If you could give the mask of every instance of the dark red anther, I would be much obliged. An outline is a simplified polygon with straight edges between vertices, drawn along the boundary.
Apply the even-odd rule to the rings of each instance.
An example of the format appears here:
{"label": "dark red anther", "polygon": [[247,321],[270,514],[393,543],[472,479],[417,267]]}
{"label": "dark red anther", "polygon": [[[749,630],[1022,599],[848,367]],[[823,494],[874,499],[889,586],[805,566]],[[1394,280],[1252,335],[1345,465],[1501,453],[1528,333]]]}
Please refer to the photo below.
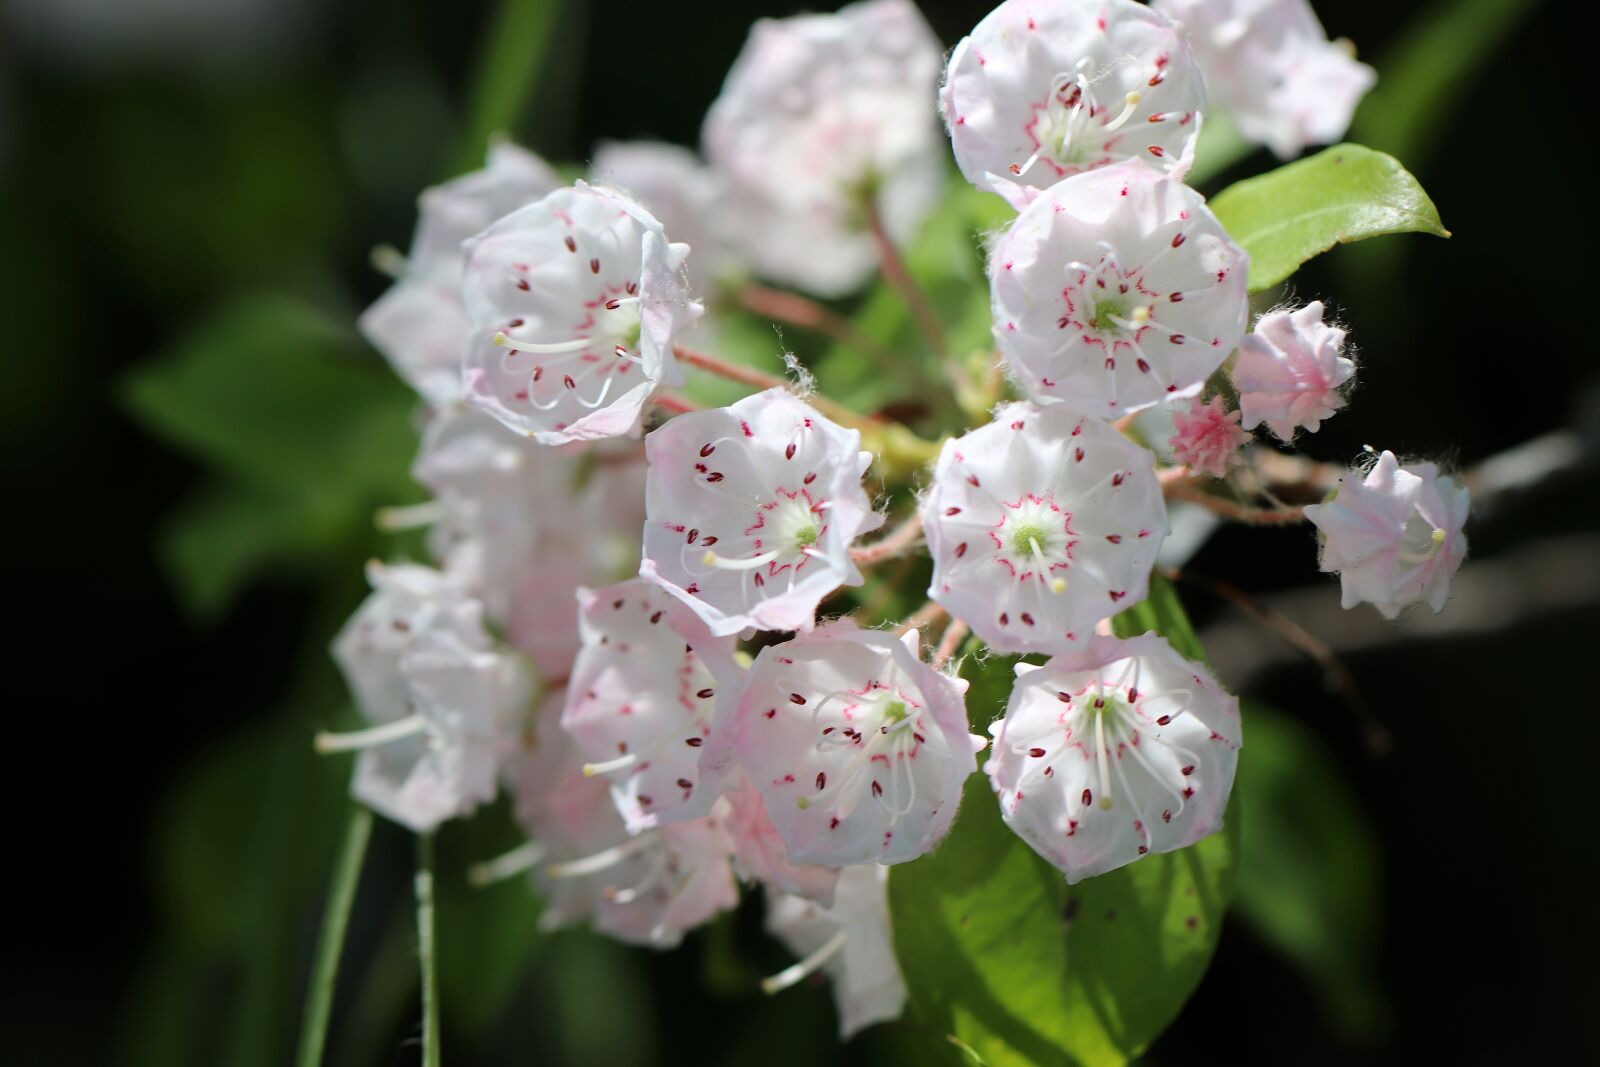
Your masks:
{"label": "dark red anther", "polygon": [[964,556],[968,547],[966,542],[962,542],[957,545],[954,553],[957,558],[960,558]]}
{"label": "dark red anther", "polygon": [[805,697],[801,694],[797,693],[790,693],[789,698],[790,702],[797,705],[803,705],[807,702]]}
{"label": "dark red anther", "polygon": [[600,269],[600,262],[598,258],[592,258],[589,262],[590,269],[593,274],[598,274]]}
{"label": "dark red anther", "polygon": [[724,476],[722,472],[711,472],[706,477],[706,481],[713,483],[719,482],[723,480]]}
{"label": "dark red anther", "polygon": [[650,616],[650,624],[658,624],[663,614],[659,609]]}
{"label": "dark red anther", "polygon": [[1183,232],[1179,232],[1172,238],[1171,247],[1175,248],[1179,247],[1185,242],[1186,236]]}
{"label": "dark red anther", "polygon": [[825,772],[819,772],[816,777],[815,784],[815,788],[820,791],[825,788],[826,782],[826,776]]}
{"label": "dark red anther", "polygon": [[704,746],[704,739],[700,737],[691,737],[684,740],[688,746],[697,748]]}
{"label": "dark red anther", "polygon": [[697,540],[699,536],[699,532],[697,528],[692,528],[687,532],[686,541],[689,544],[694,544]]}
{"label": "dark red anther", "polygon": [[883,789],[880,782],[873,780],[871,789],[873,797],[881,797],[883,793]]}
{"label": "dark red anther", "polygon": [[708,687],[699,690],[696,695],[700,699],[708,699],[714,696],[715,689]]}
{"label": "dark red anther", "polygon": [[574,237],[570,235],[565,237],[564,242],[569,251],[575,253],[576,251],[576,243]]}
{"label": "dark red anther", "polygon": [[945,514],[947,517],[956,515],[960,513],[962,509],[958,506],[952,506],[945,509]]}
{"label": "dark red anther", "polygon": [[1181,774],[1185,776],[1191,775],[1195,769],[1195,765],[1189,765],[1181,768]]}
{"label": "dark red anther", "polygon": [[793,443],[789,443],[785,449],[785,456],[786,460],[791,460],[795,454],[797,446]]}
{"label": "dark red anther", "polygon": [[708,457],[714,452],[715,448],[714,444],[706,443],[699,451],[699,455],[703,458]]}
{"label": "dark red anther", "polygon": [[1091,805],[1092,801],[1092,794],[1090,789],[1086,788],[1082,791],[1081,798],[1082,805],[1086,807]]}
{"label": "dark red anther", "polygon": [[575,388],[575,381],[571,375],[564,375],[564,384],[566,388],[571,389]]}
{"label": "dark red anther", "polygon": [[1034,747],[1029,749],[1029,756],[1036,758],[1044,757],[1046,750],[1041,747]]}

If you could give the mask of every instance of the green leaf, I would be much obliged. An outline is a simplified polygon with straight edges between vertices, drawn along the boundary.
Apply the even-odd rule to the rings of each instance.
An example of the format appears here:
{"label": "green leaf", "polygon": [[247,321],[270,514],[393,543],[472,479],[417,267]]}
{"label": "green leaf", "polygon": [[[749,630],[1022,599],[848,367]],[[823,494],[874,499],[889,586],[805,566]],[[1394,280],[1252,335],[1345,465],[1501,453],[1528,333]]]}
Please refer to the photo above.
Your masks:
{"label": "green leaf", "polygon": [[[1172,1021],[1209,966],[1232,889],[1235,842],[1231,829],[1174,853],[1156,855],[1073,886],[1004,826],[987,779],[977,774],[968,783],[962,811],[949,838],[933,855],[893,871],[890,882],[896,950],[921,1022],[951,1036],[988,1065],[1120,1064],[1139,1054]],[[1158,579],[1148,608],[1127,616],[1129,630],[1158,629],[1183,650],[1199,648],[1175,595]],[[975,726],[1000,713],[1011,682],[1013,657],[991,657],[975,672],[968,702]]]}
{"label": "green leaf", "polygon": [[1236,913],[1262,938],[1296,965],[1321,998],[1324,1012],[1332,1026],[1351,1039],[1372,1038],[1383,1026],[1385,1001],[1375,960],[1380,898],[1378,845],[1350,787],[1312,733],[1285,714],[1259,704],[1245,707],[1247,747],[1242,751],[1235,796],[1244,827],[1235,903]]}
{"label": "green leaf", "polygon": [[1206,662],[1205,653],[1181,603],[1174,585],[1160,574],[1152,574],[1148,596],[1143,601],[1123,611],[1113,619],[1113,630],[1119,638],[1137,636],[1152,630],[1165,636],[1176,651],[1189,659]]}
{"label": "green leaf", "polygon": [[564,5],[558,0],[501,0],[499,9],[484,34],[464,141],[458,169],[465,172],[481,166],[487,144],[496,134],[516,134],[524,111],[536,96],[533,91],[546,58],[552,34]]}
{"label": "green leaf", "polygon": [[235,476],[287,492],[340,494],[355,489],[403,490],[416,436],[408,418],[415,401],[388,369],[373,361],[364,366],[355,336],[337,328],[319,311],[293,298],[257,295],[238,299],[211,316],[166,358],[140,368],[125,381],[124,397],[132,410],[151,430]]}
{"label": "green leaf", "polygon": [[1251,254],[1249,289],[1257,293],[1286,279],[1304,262],[1336,245],[1390,233],[1419,232],[1448,238],[1435,207],[1414,177],[1390,156],[1358,145],[1343,144],[1232,185],[1212,199],[1210,206],[1232,237]]}

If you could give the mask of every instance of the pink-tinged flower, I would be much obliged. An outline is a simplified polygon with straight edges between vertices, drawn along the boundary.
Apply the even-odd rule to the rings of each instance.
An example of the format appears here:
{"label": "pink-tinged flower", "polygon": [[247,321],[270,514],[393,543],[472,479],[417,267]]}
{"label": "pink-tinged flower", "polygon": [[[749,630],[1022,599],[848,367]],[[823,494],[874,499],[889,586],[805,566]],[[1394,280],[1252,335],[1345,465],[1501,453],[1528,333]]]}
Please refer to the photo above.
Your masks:
{"label": "pink-tinged flower", "polygon": [[605,800],[603,786],[598,798],[575,783],[573,820],[564,827],[552,827],[539,838],[555,861],[536,870],[535,879],[548,896],[547,909],[559,908],[549,924],[558,925],[592,915],[594,929],[628,943],[668,950],[680,943],[685,933],[738,904],[738,890],[731,865],[732,839],[725,825],[726,803],[716,805],[708,816],[659,826],[629,837],[613,807]]}
{"label": "pink-tinged flower", "polygon": [[537,200],[562,184],[558,177],[538,156],[505,142],[491,147],[485,168],[425,191],[419,199],[419,219],[410,254],[396,283],[361,316],[361,332],[386,357],[397,372],[431,404],[442,407],[461,396],[462,364],[470,328],[460,292],[465,263],[462,244],[496,219]]}
{"label": "pink-tinged flower", "polygon": [[1243,137],[1267,146],[1282,159],[1292,158],[1308,144],[1329,144],[1342,138],[1362,97],[1377,80],[1372,68],[1355,60],[1347,44],[1331,42],[1307,0],[1155,0],[1157,10],[1180,22],[1203,72],[1215,105],[1229,112]]}
{"label": "pink-tinged flower", "polygon": [[871,455],[860,450],[860,433],[840,427],[783,389],[776,388],[744,398],[729,407],[680,415],[648,435],[645,443],[648,462],[643,560],[639,574],[686,602],[717,635],[733,635],[748,627],[767,630],[810,630],[820,599],[843,585],[859,585],[862,579],[849,553],[854,538],[882,524],[860,484]]}
{"label": "pink-tinged flower", "polygon": [[1237,764],[1240,732],[1238,700],[1222,691],[1205,667],[1181,657],[1161,636],[1151,633],[1127,640],[1098,636],[1039,667],[1021,663],[1004,718],[990,728],[996,739],[986,770],[998,796],[1004,820],[1028,845],[1062,871],[1070,884],[1125,865],[1147,854],[1174,851],[1220,829]]}
{"label": "pink-tinged flower", "polygon": [[688,245],[670,243],[659,222],[628,196],[580,181],[494,223],[469,244],[464,295],[473,331],[466,358],[465,399],[545,445],[634,433],[645,404],[657,386],[680,381],[672,350],[674,337],[703,313],[682,279]]}
{"label": "pink-tinged flower", "polygon": [[910,0],[874,0],[848,5],[836,13],[757,21],[706,120],[702,138],[707,159],[727,184],[732,229],[758,273],[820,296],[840,296],[861,286],[875,269],[876,257],[867,226],[868,198],[873,198],[888,235],[897,242],[908,240],[939,198],[945,175],[937,118],[932,106],[942,54],[941,46]]}
{"label": "pink-tinged flower", "polygon": [[1323,321],[1324,307],[1319,300],[1296,310],[1273,311],[1261,317],[1253,332],[1244,337],[1231,376],[1239,397],[1244,427],[1250,429],[1263,423],[1281,440],[1290,441],[1299,427],[1315,433],[1322,423],[1345,405],[1344,389],[1355,372],[1355,363],[1344,354],[1346,332]]}
{"label": "pink-tinged flower", "polygon": [[820,970],[832,978],[841,1039],[847,1039],[872,1024],[899,1019],[908,993],[894,954],[887,900],[887,868],[875,865],[847,867],[840,876],[834,902],[830,908],[807,898],[769,890],[766,929],[803,960],[763,982],[763,990],[771,994],[792,986]]}
{"label": "pink-tinged flower", "polygon": [[652,141],[604,142],[597,146],[590,169],[594,183],[624,191],[658,219],[667,233],[691,246],[695,252],[685,263],[690,290],[699,295],[711,294],[718,278],[738,269],[738,257],[733,249],[735,238],[729,223],[724,182],[689,150],[677,145]]}
{"label": "pink-tinged flower", "polygon": [[1098,420],[1064,408],[1018,403],[999,409],[993,422],[945,444],[935,468],[933,488],[920,507],[934,569],[929,594],[994,648],[1005,652],[1060,651],[1092,632],[1095,624],[1147,596],[1149,572],[1169,526],[1152,455]]}
{"label": "pink-tinged flower", "polygon": [[1318,527],[1322,542],[1320,569],[1341,574],[1343,607],[1348,609],[1363,601],[1373,603],[1385,618],[1394,619],[1407,605],[1425,600],[1436,613],[1442,611],[1448,598],[1451,579],[1468,552],[1463,530],[1470,504],[1468,489],[1427,462],[1401,466],[1392,452],[1384,451],[1368,471],[1355,470],[1345,474],[1326,503],[1305,507],[1306,518]]}
{"label": "pink-tinged flower", "polygon": [[700,754],[711,735],[718,677],[707,664],[715,661],[723,678],[732,671],[733,638],[715,638],[686,606],[662,590],[637,578],[599,590],[581,590],[579,595],[582,648],[573,667],[562,724],[587,760],[586,773],[604,775],[611,784],[611,795],[632,834],[666,821],[681,821],[705,815],[721,793],[721,777],[701,773]]}
{"label": "pink-tinged flower", "polygon": [[1189,167],[1205,103],[1204,87],[1194,60],[1180,33],[1168,20],[1133,0],[1005,0],[981,21],[951,55],[939,102],[963,176],[979,188],[998,193],[1020,210],[1041,191],[1068,176],[1136,157],[1180,177]]}
{"label": "pink-tinged flower", "polygon": [[448,571],[484,602],[490,618],[500,625],[512,644],[530,658],[545,681],[566,678],[579,643],[575,593],[581,585],[606,585],[636,573],[643,520],[644,468],[642,447],[634,441],[546,448],[510,431],[481,411],[456,406],[438,411],[424,432],[423,445],[412,475],[435,494],[433,503],[414,510],[433,525],[429,546]]}
{"label": "pink-tinged flower", "polygon": [[764,797],[768,814],[788,848],[790,863],[841,867],[855,864],[905,862],[926,853],[945,835],[955,815],[964,781],[976,768],[974,753],[984,740],[968,733],[963,697],[967,683],[937,672],[917,658],[915,630],[902,639],[842,621],[762,650],[752,666],[736,708],[703,757],[708,767],[721,766],[731,751]]}
{"label": "pink-tinged flower", "polygon": [[825,907],[833,904],[836,884],[840,874],[839,869],[812,864],[795,864],[789,861],[787,847],[767,812],[763,796],[741,771],[735,774],[734,783],[725,794],[730,806],[728,825],[734,837],[734,868],[740,878],[747,882],[759,882],[776,891],[816,901]]}
{"label": "pink-tinged flower", "polygon": [[318,735],[317,748],[324,752],[360,750],[352,788],[354,796],[378,812],[417,831],[428,832],[447,819],[466,814],[495,797],[500,738],[512,716],[529,698],[529,682],[517,658],[498,651],[484,627],[482,603],[464,595],[458,584],[436,570],[412,565],[385,566],[375,563],[368,567],[374,590],[334,641],[333,653],[351,689],[358,709],[371,726],[355,733]]}
{"label": "pink-tinged flower", "polygon": [[1107,418],[1170,399],[1195,395],[1244,335],[1247,321],[1247,254],[1230,239],[1197,192],[1140,163],[1129,161],[1068,178],[1038,195],[991,250],[989,268],[994,337],[1003,356],[1031,397],[1041,403],[1064,401]]}
{"label": "pink-tinged flower", "polygon": [[1168,441],[1175,462],[1186,465],[1195,473],[1218,478],[1225,477],[1230,467],[1240,462],[1240,449],[1251,440],[1251,435],[1240,427],[1240,411],[1228,410],[1222,397],[1216,396],[1204,404],[1197,398],[1193,400],[1188,413],[1174,412],[1173,421],[1176,433]]}

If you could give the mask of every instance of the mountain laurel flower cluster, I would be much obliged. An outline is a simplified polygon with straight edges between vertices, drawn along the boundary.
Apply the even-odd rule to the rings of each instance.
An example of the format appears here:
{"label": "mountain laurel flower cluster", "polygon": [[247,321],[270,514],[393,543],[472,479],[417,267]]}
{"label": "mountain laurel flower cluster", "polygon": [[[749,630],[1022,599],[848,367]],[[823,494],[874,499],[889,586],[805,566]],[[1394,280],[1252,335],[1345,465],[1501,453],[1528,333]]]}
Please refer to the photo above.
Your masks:
{"label": "mountain laurel flower cluster", "polygon": [[[1366,601],[1388,619],[1419,600],[1440,611],[1466,551],[1467,492],[1459,478],[1385,452],[1340,476],[1288,447],[1344,408],[1355,366],[1320,300],[1250,318],[1250,255],[1188,180],[1209,106],[1282,155],[1339,136],[1373,74],[1328,40],[1303,0],[1004,0],[948,55],[910,0],[867,0],[831,13],[757,22],[705,120],[701,148],[607,141],[571,185],[531,152],[501,142],[482,169],[424,192],[410,256],[383,255],[395,283],[361,319],[362,330],[418,395],[421,444],[412,472],[431,500],[379,512],[383,531],[425,528],[426,562],[372,563],[372,590],[332,646],[364,724],[316,737],[322,752],[358,752],[352,790],[359,802],[421,834],[470,814],[506,787],[526,843],[470,870],[474,883],[526,874],[547,929],[581,922],[627,943],[665,949],[741,902],[741,883],[759,887],[769,929],[799,960],[762,984],[769,993],[828,975],[843,1036],[898,1016],[920,983],[895,957],[903,936],[950,918],[897,904],[968,862],[974,833],[1013,851],[998,866],[1074,883],[1191,845],[1222,828],[1243,736],[1238,702],[1212,676],[1158,560],[1172,520],[1202,512],[1243,523],[1310,523],[1347,608]],[[811,372],[747,339],[772,336],[769,322],[817,333],[832,346]],[[935,210],[945,196],[993,212],[959,250]],[[929,298],[917,276],[964,251],[973,259]],[[929,220],[938,255],[902,258]],[[1056,915],[1016,939],[1063,935]]]}

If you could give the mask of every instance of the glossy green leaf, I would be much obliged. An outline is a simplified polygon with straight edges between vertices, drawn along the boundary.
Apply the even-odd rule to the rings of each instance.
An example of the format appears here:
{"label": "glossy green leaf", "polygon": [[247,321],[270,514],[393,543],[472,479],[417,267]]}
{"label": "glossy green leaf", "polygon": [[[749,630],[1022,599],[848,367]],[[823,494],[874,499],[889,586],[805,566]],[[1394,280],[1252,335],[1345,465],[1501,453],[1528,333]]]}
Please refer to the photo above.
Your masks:
{"label": "glossy green leaf", "polygon": [[1333,1027],[1351,1039],[1371,1038],[1383,1025],[1385,1003],[1376,965],[1381,892],[1378,843],[1350,787],[1313,734],[1289,716],[1269,707],[1250,705],[1244,709],[1247,745],[1241,755],[1235,803],[1244,824],[1235,903],[1236,913],[1262,938],[1298,967],[1322,1001],[1325,1014]]}
{"label": "glossy green leaf", "polygon": [[1213,198],[1209,204],[1231,236],[1251,254],[1249,285],[1251,292],[1260,292],[1286,279],[1304,262],[1335,246],[1385,234],[1415,232],[1448,237],[1435,207],[1414,177],[1390,156],[1358,145],[1342,144],[1231,186]]}
{"label": "glossy green leaf", "polygon": [[[1235,841],[1231,828],[1178,852],[1150,857],[1069,888],[1061,875],[1004,826],[987,779],[977,774],[968,783],[962,811],[948,840],[930,856],[892,871],[890,885],[896,948],[920,1022],[954,1038],[990,1067],[1069,1064],[1120,1064],[1139,1054],[1171,1022],[1202,977],[1214,951],[1232,889]],[[971,670],[969,713],[977,730],[1002,712],[1016,658],[994,656]],[[1148,608],[1125,624],[1132,633],[1157,628],[1181,648],[1198,649],[1171,587],[1159,582]]]}

